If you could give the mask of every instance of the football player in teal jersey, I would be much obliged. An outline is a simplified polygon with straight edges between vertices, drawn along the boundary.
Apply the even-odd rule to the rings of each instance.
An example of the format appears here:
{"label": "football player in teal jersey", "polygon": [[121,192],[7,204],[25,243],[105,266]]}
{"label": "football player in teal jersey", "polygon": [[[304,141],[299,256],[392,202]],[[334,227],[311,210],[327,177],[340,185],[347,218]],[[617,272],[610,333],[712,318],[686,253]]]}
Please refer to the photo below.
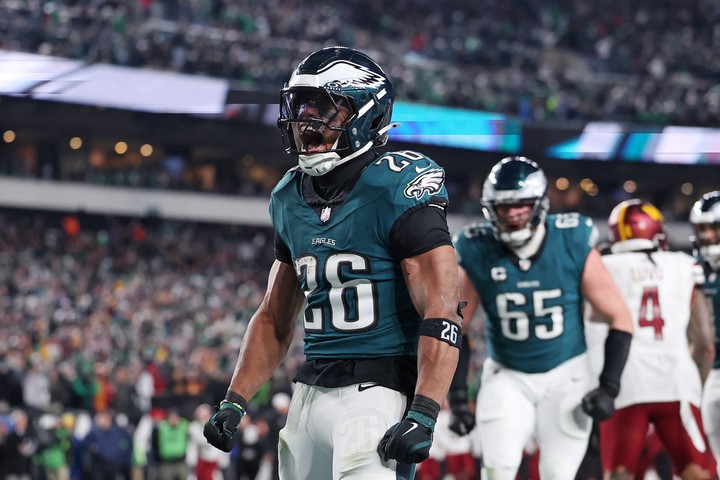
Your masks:
{"label": "football player in teal jersey", "polygon": [[704,385],[701,409],[704,429],[709,443],[716,460],[718,473],[720,476],[720,344],[718,340],[720,329],[720,191],[713,191],[705,194],[694,204],[690,214],[690,222],[694,230],[695,255],[702,268],[701,282],[703,291],[710,302],[714,318],[716,349],[716,356],[711,370]]}
{"label": "football player in teal jersey", "polygon": [[[461,300],[468,302],[464,317],[470,320],[481,307],[484,311],[487,352],[476,408],[476,417],[483,458],[483,479],[514,480],[521,462],[524,448],[534,436],[539,446],[541,479],[573,480],[585,454],[593,419],[604,420],[613,414],[613,398],[618,394],[620,376],[626,360],[632,336],[632,319],[620,293],[595,247],[597,233],[591,219],[577,213],[548,214],[547,181],[545,174],[535,162],[524,157],[507,157],[494,166],[483,186],[482,203],[487,222],[468,226],[454,236],[459,266]],[[605,347],[607,354],[598,389],[590,390],[590,375],[584,335],[583,311],[586,299],[611,327]],[[449,396],[452,410],[460,412],[454,426],[463,425],[462,405],[458,405],[465,379],[459,373]],[[472,421],[465,419],[464,431],[472,428]]]}
{"label": "football player in teal jersey", "polygon": [[458,303],[458,274],[455,254],[446,221],[447,196],[444,170],[425,155],[410,151],[380,153],[375,150],[386,143],[394,97],[392,86],[382,69],[366,55],[350,48],[332,47],[315,52],[301,62],[282,91],[279,122],[287,153],[298,154],[298,165],[288,171],[271,193],[270,214],[276,232],[275,255],[265,298],[249,324],[226,398],[204,428],[209,442],[224,450],[232,449],[233,435],[250,399],[275,370],[288,351],[299,312],[303,310],[305,361],[295,376],[296,385],[285,426],[279,436],[279,473],[281,479],[385,479],[414,478],[415,464],[428,457],[436,418],[456,367],[462,335]]}

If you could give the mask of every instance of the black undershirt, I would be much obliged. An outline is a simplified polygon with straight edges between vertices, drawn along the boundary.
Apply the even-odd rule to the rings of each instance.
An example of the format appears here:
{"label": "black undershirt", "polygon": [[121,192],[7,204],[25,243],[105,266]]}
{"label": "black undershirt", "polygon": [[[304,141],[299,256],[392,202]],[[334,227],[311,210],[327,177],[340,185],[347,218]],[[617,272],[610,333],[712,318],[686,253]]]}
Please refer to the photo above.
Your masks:
{"label": "black undershirt", "polygon": [[346,196],[352,188],[366,167],[378,158],[379,154],[371,151],[349,161],[345,164],[341,165],[321,176],[313,176],[305,175],[312,181],[312,186],[317,194],[327,201],[332,201],[343,194]]}

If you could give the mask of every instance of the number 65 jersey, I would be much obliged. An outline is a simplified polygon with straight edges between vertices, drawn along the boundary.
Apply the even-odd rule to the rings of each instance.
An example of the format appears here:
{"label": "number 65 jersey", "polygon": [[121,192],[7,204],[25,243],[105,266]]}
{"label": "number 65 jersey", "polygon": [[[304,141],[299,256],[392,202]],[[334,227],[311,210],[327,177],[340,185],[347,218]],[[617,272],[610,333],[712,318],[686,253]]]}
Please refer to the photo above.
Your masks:
{"label": "number 65 jersey", "polygon": [[486,316],[485,325],[488,356],[507,368],[527,373],[545,372],[586,351],[583,321],[583,299],[580,291],[581,279],[587,257],[593,247],[597,234],[591,219],[576,213],[547,215],[544,243],[535,255],[527,259],[520,259],[506,246],[495,238],[490,223],[472,224],[456,234],[454,240],[459,263],[466,271],[481,299]]}

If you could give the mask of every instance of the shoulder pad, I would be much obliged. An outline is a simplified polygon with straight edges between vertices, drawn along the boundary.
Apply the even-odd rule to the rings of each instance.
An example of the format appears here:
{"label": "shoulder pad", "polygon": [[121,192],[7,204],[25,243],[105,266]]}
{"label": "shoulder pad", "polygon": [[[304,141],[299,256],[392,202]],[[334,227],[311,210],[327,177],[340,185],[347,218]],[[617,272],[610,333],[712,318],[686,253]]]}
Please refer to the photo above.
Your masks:
{"label": "shoulder pad", "polygon": [[467,225],[453,235],[453,242],[456,242],[461,237],[468,239],[480,237],[494,236],[494,234],[490,223],[486,222],[475,222]]}
{"label": "shoulder pad", "polygon": [[564,212],[562,213],[557,213],[548,215],[548,223],[559,229],[565,229],[578,228],[584,225],[586,227],[593,227],[594,224],[591,218],[577,212]]}
{"label": "shoulder pad", "polygon": [[591,218],[576,212],[550,214],[547,221],[548,228],[553,229],[559,232],[565,232],[564,234],[580,239],[585,239],[591,248],[596,247],[599,237],[599,233]]}
{"label": "shoulder pad", "polygon": [[433,167],[440,168],[433,160],[421,153],[409,150],[397,151],[387,152],[379,156],[371,165],[376,166],[383,166],[391,172],[409,174],[408,172],[414,172],[421,173],[424,168]]}
{"label": "shoulder pad", "polygon": [[426,156],[420,153],[412,151],[395,151],[383,154],[371,164],[373,169],[370,181],[375,184],[393,184],[397,189],[398,200],[403,197],[413,203],[431,200],[434,196],[447,197],[444,185],[445,181],[445,170]]}
{"label": "shoulder pad", "polygon": [[272,191],[272,196],[278,192],[284,188],[299,174],[300,170],[298,166],[296,165],[285,172],[285,173],[278,183],[275,186]]}

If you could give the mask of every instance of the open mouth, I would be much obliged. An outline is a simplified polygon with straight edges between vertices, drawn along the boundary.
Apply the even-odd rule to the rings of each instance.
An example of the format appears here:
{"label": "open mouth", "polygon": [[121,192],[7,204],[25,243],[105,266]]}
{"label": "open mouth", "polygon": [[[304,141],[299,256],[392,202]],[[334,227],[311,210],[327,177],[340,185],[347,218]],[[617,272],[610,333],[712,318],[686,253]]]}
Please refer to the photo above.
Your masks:
{"label": "open mouth", "polygon": [[301,135],[301,140],[307,152],[311,153],[315,152],[324,151],[325,147],[324,139],[321,133],[316,131],[310,130],[309,129],[304,131]]}

